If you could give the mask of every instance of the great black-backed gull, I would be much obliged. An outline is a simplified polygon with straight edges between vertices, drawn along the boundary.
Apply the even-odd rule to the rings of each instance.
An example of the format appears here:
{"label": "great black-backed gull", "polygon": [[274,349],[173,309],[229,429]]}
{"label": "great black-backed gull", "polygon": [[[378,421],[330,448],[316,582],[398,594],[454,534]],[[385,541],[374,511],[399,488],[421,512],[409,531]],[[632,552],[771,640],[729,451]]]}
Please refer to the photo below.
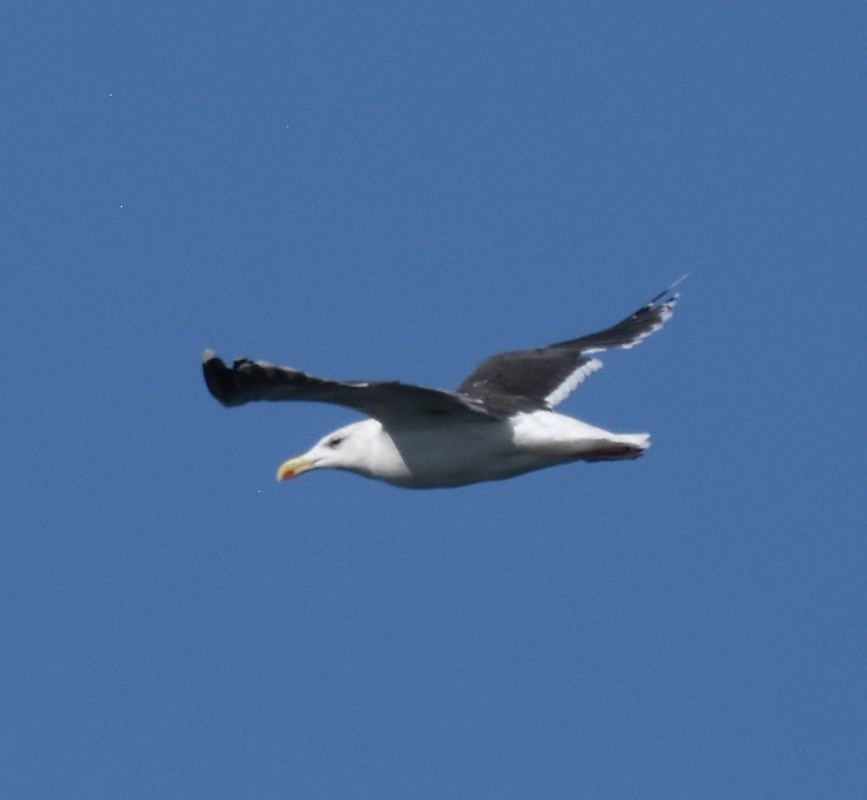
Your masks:
{"label": "great black-backed gull", "polygon": [[203,370],[209,392],[224,406],[231,407],[254,401],[313,401],[347,406],[370,417],[329,433],[304,454],[286,461],[278,468],[277,480],[284,480],[314,469],[331,468],[346,470],[400,487],[417,488],[449,487],[507,478],[542,468],[577,461],[621,460],[638,458],[650,445],[649,434],[615,434],[552,410],[588,376],[602,367],[602,363],[589,355],[612,348],[631,348],[657,330],[670,318],[679,295],[672,291],[677,282],[618,324],[600,332],[545,347],[503,353],[487,358],[452,392],[396,382],[336,381],[312,376],[294,369],[242,358],[235,361],[231,368],[209,350],[204,353]]}

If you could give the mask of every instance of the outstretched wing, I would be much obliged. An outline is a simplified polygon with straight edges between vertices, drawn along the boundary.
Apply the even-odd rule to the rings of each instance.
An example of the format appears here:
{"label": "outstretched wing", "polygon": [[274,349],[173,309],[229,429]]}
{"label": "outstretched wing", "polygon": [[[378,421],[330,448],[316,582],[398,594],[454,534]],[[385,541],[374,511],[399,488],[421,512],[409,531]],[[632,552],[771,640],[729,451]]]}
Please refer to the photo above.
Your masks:
{"label": "outstretched wing", "polygon": [[681,278],[623,321],[605,330],[579,338],[544,347],[497,354],[486,359],[463,382],[458,388],[459,393],[478,400],[492,408],[511,406],[513,410],[534,410],[554,407],[564,399],[588,376],[602,367],[602,362],[588,355],[612,348],[631,348],[662,327],[671,317],[679,295],[671,291],[684,279]]}
{"label": "outstretched wing", "polygon": [[498,418],[495,414],[489,412],[480,401],[460,394],[394,382],[343,382],[314,377],[294,369],[242,358],[228,366],[210,351],[206,351],[203,358],[204,379],[210,392],[223,406],[232,407],[255,401],[305,401],[329,403],[351,408],[386,423],[396,423],[429,415],[460,415],[477,420],[481,417]]}

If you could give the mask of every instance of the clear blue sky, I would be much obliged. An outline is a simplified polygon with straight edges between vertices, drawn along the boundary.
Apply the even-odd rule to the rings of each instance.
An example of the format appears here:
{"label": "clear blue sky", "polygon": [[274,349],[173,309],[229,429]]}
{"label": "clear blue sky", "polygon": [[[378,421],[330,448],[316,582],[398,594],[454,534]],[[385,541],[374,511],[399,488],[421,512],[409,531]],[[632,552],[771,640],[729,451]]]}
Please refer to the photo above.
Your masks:
{"label": "clear blue sky", "polygon": [[[9,3],[0,25],[0,213],[0,333],[4,350],[0,586],[0,795],[9,798],[853,798],[867,786],[867,568],[864,313],[867,303],[866,9],[862,2],[247,3]],[[404,491],[342,473],[318,473],[278,486],[276,465],[355,416],[338,408],[297,404],[222,409],[205,391],[198,361],[204,348],[283,363],[330,377],[399,379],[449,389],[489,353],[566,339],[617,321],[685,271],[691,273],[673,322],[638,349],[612,354],[562,410],[613,431],[652,431],[655,446],[639,462],[561,467],[505,482],[444,491]]]}

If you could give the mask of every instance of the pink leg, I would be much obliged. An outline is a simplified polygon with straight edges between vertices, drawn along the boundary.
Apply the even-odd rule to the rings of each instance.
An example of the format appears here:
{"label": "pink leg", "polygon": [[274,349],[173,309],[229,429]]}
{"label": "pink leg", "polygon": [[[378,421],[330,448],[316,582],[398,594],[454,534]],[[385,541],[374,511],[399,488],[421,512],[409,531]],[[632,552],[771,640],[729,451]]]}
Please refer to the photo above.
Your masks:
{"label": "pink leg", "polygon": [[595,451],[577,456],[576,459],[590,462],[612,460],[632,460],[640,457],[644,453],[644,448],[633,447],[626,445],[613,445],[607,448],[596,450]]}

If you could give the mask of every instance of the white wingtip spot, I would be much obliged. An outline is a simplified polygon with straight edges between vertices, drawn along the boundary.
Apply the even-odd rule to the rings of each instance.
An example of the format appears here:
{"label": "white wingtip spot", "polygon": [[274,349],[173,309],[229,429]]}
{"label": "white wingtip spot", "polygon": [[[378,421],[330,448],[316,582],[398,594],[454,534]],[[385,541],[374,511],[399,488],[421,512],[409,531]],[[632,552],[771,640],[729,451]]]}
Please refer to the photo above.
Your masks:
{"label": "white wingtip spot", "polygon": [[[622,349],[628,350],[644,341],[647,338],[659,330],[672,318],[674,308],[680,295],[676,293],[659,306],[656,310],[659,315],[658,319],[653,325],[630,342],[622,345]],[[687,275],[683,275],[674,285],[675,285],[687,277]],[[649,304],[646,308],[651,308]]]}

